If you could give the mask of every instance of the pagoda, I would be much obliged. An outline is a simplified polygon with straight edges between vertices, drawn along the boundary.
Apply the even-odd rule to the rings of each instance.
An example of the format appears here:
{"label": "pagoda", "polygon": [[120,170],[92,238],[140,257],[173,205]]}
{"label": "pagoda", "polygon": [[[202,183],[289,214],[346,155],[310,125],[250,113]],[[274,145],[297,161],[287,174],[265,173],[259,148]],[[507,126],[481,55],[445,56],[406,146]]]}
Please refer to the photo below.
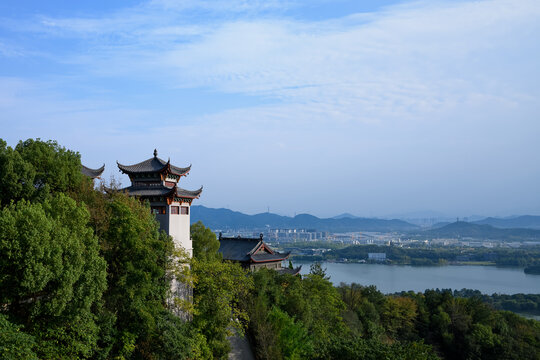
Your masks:
{"label": "pagoda", "polygon": [[183,189],[178,186],[180,178],[187,175],[192,165],[183,168],[172,165],[169,160],[165,161],[157,156],[157,150],[154,150],[153,157],[142,162],[132,165],[123,165],[117,162],[120,172],[128,175],[131,181],[131,186],[121,189],[130,195],[149,201],[152,213],[156,216],[162,230],[172,237],[175,245],[184,248],[192,257],[192,243],[190,235],[190,207],[193,200],[199,198],[203,188],[193,191]]}

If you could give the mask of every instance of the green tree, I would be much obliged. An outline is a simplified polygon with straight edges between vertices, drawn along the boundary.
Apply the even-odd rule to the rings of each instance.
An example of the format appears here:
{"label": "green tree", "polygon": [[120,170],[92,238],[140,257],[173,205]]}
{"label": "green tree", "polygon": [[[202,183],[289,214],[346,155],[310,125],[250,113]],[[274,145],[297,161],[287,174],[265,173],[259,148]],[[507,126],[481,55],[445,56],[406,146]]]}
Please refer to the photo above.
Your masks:
{"label": "green tree", "polygon": [[195,281],[194,296],[194,308],[193,325],[206,339],[214,358],[226,358],[230,348],[227,338],[235,331],[242,334],[248,318],[247,312],[240,305],[240,301],[246,298],[253,285],[252,279],[245,270],[235,263],[215,261],[209,262],[200,261],[193,259],[191,266]]}
{"label": "green tree", "polygon": [[45,141],[29,139],[24,142],[20,141],[14,149],[7,146],[6,142],[0,139],[0,202],[4,207],[12,200],[17,201],[21,199],[37,200],[42,201],[52,193],[71,192],[79,186],[84,177],[81,172],[80,154],[59,146],[55,141]]}
{"label": "green tree", "polygon": [[285,359],[295,360],[305,358],[312,354],[313,349],[311,344],[312,340],[309,336],[307,329],[299,322],[297,322],[285,312],[274,306],[268,314],[268,320],[277,336],[278,341],[276,345],[279,347],[281,353]]}
{"label": "green tree", "polygon": [[221,255],[218,251],[220,246],[219,240],[217,240],[215,233],[209,228],[205,227],[201,220],[196,223],[191,225],[190,231],[193,244],[193,257],[201,261],[206,261],[221,260]]}
{"label": "green tree", "polygon": [[32,349],[36,346],[34,337],[21,331],[21,327],[11,323],[5,315],[0,314],[0,358],[6,360],[38,360],[37,356]]}
{"label": "green tree", "polygon": [[413,339],[415,330],[414,328],[414,324],[417,314],[417,304],[413,299],[405,297],[388,297],[383,309],[382,316],[382,323],[386,330],[386,332],[390,337],[408,340]]}
{"label": "green tree", "polygon": [[116,193],[106,204],[107,226],[101,237],[102,253],[108,264],[107,273],[108,288],[104,295],[104,306],[110,313],[115,314],[116,320],[112,333],[106,335],[114,338],[110,356],[149,358],[152,348],[152,341],[159,336],[158,320],[164,310],[170,287],[170,279],[166,271],[173,251],[173,243],[171,238],[159,230],[159,226],[148,206],[140,203],[137,199],[131,198],[124,194]]}
{"label": "green tree", "polygon": [[[87,357],[92,354],[96,343],[98,330],[91,312],[92,305],[99,300],[106,286],[105,279],[106,263],[99,254],[98,242],[91,228],[87,227],[89,216],[86,208],[65,195],[58,194],[41,203],[30,203],[24,200],[6,207],[0,211],[0,251],[3,255],[0,259],[0,301],[13,319],[24,325],[28,332],[34,336],[39,344],[36,351],[40,357],[49,358]],[[52,343],[56,344],[53,350],[49,351]]]}
{"label": "green tree", "polygon": [[35,175],[33,182],[36,192],[35,197],[43,196],[42,192],[69,192],[77,188],[84,177],[81,172],[81,167],[80,154],[71,150],[67,150],[56,142],[51,140],[47,141],[28,139],[29,140],[19,142],[15,148],[24,160],[31,164],[35,171]]}
{"label": "green tree", "polygon": [[28,198],[33,194],[35,190],[34,186],[35,170],[33,166],[22,158],[19,153],[10,147],[8,147],[6,142],[0,139],[0,205],[4,206],[9,204],[11,200],[16,201]]}
{"label": "green tree", "polygon": [[326,273],[326,268],[323,268],[320,262],[316,261],[310,265],[310,273],[311,275],[315,275],[321,277],[322,279],[329,280],[330,278]]}

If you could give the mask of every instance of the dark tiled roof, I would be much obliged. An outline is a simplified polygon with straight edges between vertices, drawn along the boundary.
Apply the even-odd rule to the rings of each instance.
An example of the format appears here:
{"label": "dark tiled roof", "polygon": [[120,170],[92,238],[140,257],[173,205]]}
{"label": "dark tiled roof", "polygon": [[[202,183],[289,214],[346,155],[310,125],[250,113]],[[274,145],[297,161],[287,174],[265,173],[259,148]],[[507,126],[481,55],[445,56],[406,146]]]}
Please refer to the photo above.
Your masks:
{"label": "dark tiled roof", "polygon": [[99,178],[103,172],[105,167],[105,164],[103,164],[104,165],[100,168],[98,169],[92,169],[87,167],[83,165],[81,170],[82,174],[89,177],[93,179],[95,178]]}
{"label": "dark tiled roof", "polygon": [[255,239],[243,238],[237,237],[239,238],[220,238],[220,245],[219,252],[222,253],[224,260],[239,261],[246,262],[250,260],[250,256],[252,252],[256,250],[259,246],[261,239]]}
{"label": "dark tiled roof", "polygon": [[222,253],[224,260],[247,262],[259,262],[280,261],[285,259],[291,254],[289,253],[284,254],[276,252],[270,253],[262,252],[254,254],[262,245],[269,249],[268,245],[264,244],[262,236],[258,238],[240,238],[242,237],[231,238],[219,237],[220,245],[219,252]]}
{"label": "dark tiled roof", "polygon": [[201,188],[197,190],[192,191],[183,189],[181,188],[177,188],[176,195],[179,197],[185,197],[194,198],[198,198],[202,192],[203,187],[201,185]]}
{"label": "dark tiled roof", "polygon": [[134,186],[126,187],[120,191],[127,191],[130,196],[161,196],[170,195],[174,190],[174,188],[170,188],[162,185],[158,186]]}
{"label": "dark tiled roof", "polygon": [[182,168],[171,165],[169,161],[165,161],[157,157],[157,153],[155,152],[155,156],[142,162],[132,165],[123,165],[117,162],[118,167],[122,172],[127,174],[140,173],[147,173],[160,172],[164,170],[169,166],[172,173],[176,175],[185,175],[190,170],[191,166],[184,168]]}
{"label": "dark tiled roof", "polygon": [[260,262],[279,261],[284,260],[289,257],[290,253],[291,252],[285,253],[280,253],[276,252],[273,254],[267,253],[263,253],[252,255],[251,256],[251,260],[254,262]]}
{"label": "dark tiled roof", "polygon": [[279,274],[285,274],[294,275],[292,276],[299,274],[302,267],[303,266],[299,266],[299,267],[293,269],[287,268],[282,268],[277,270]]}
{"label": "dark tiled roof", "polygon": [[188,167],[182,168],[174,166],[175,165],[170,165],[172,173],[178,175],[183,175],[190,171],[191,167],[191,163]]}

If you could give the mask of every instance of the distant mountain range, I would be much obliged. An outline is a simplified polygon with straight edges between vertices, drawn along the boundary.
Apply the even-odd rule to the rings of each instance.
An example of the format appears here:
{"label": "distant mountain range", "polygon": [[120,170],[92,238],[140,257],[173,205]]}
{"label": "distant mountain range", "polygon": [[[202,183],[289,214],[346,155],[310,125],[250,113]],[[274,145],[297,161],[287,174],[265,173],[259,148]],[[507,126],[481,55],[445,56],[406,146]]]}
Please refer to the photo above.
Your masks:
{"label": "distant mountain range", "polygon": [[349,213],[345,213],[332,217],[332,219],[340,219],[349,218],[353,219],[358,218],[358,217]]}
{"label": "distant mountain range", "polygon": [[540,240],[540,230],[523,228],[499,228],[486,224],[471,223],[460,221],[448,224],[435,228],[421,232],[418,234],[430,238],[458,238],[469,237],[477,239],[486,239],[514,241],[536,241]]}
{"label": "distant mountain range", "polygon": [[319,218],[315,216],[307,214],[301,214],[294,217],[282,216],[270,213],[264,213],[253,215],[249,215],[223,208],[218,209],[210,208],[199,205],[195,205],[191,207],[191,223],[201,221],[210,228],[223,230],[228,229],[262,229],[267,227],[274,228],[282,228],[313,229],[319,231],[341,232],[358,231],[390,232],[395,231],[411,231],[419,227],[404,221],[395,219],[389,220],[341,216],[334,218]]}
{"label": "distant mountain range", "polygon": [[216,209],[194,204],[191,208],[191,222],[194,223],[200,220],[207,226],[215,230],[261,230],[266,228],[277,229],[300,229],[335,232],[369,231],[378,232],[401,232],[425,238],[466,238],[517,241],[540,241],[540,216],[520,216],[508,218],[487,218],[473,222],[458,221],[453,223],[443,222],[433,225],[430,229],[424,230],[418,226],[402,220],[396,219],[391,220],[371,218],[364,218],[345,213],[332,218],[320,218],[307,214],[301,214],[294,217],[283,216],[271,213],[262,213],[254,215],[249,215],[223,208]]}
{"label": "distant mountain range", "polygon": [[496,218],[490,217],[474,222],[476,224],[485,224],[493,226],[493,227],[506,229],[507,228],[518,228],[535,229],[540,230],[540,216],[524,215],[526,216],[520,216],[508,218]]}

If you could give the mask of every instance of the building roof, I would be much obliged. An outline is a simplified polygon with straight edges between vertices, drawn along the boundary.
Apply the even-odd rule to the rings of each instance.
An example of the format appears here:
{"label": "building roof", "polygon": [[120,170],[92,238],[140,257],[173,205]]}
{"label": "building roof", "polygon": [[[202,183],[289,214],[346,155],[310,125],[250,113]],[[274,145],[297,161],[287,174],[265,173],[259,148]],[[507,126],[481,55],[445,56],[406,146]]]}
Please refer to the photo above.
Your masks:
{"label": "building roof", "polygon": [[161,184],[154,186],[147,186],[143,185],[139,186],[132,186],[121,189],[123,191],[127,191],[130,196],[166,196],[171,195],[174,191],[174,187],[167,187]]}
{"label": "building roof", "polygon": [[139,185],[131,186],[121,189],[121,191],[127,191],[130,196],[139,196],[143,197],[156,196],[169,196],[174,195],[178,197],[186,198],[190,198],[194,199],[199,197],[202,192],[202,186],[200,189],[192,191],[179,188],[175,186],[171,187],[164,186],[162,183],[158,185],[153,185],[149,186],[145,185]]}
{"label": "building roof", "polygon": [[245,262],[250,260],[250,256],[252,252],[258,248],[260,243],[262,240],[258,239],[242,238],[241,237],[235,238],[226,238],[220,237],[220,245],[219,252],[222,253],[224,260],[228,260]]}
{"label": "building roof", "polygon": [[[240,237],[230,238],[222,237],[220,233],[219,239],[220,243],[219,252],[223,254],[223,259],[227,260],[243,262],[277,262],[286,259],[291,253],[282,253],[276,252],[271,249],[264,243],[262,235],[258,238],[244,238]],[[258,252],[263,248],[269,252]]]}
{"label": "building roof", "polygon": [[251,260],[254,262],[263,262],[276,261],[280,261],[285,259],[289,257],[290,253],[290,252],[286,253],[282,253],[274,252],[273,254],[267,253],[263,253],[251,255]]}
{"label": "building roof", "polygon": [[197,198],[199,197],[202,192],[203,188],[202,186],[197,190],[191,191],[177,187],[176,194],[176,196],[180,197]]}
{"label": "building roof", "polygon": [[104,170],[105,166],[105,164],[103,164],[103,166],[97,169],[92,169],[82,165],[81,171],[83,175],[87,176],[93,179],[98,178],[100,177]]}
{"label": "building roof", "polygon": [[159,173],[164,171],[167,169],[172,173],[180,176],[185,175],[191,170],[191,165],[187,167],[183,168],[175,166],[170,164],[170,160],[166,161],[157,157],[157,150],[154,150],[154,157],[133,165],[124,165],[117,162],[118,167],[120,171],[126,174],[145,173]]}
{"label": "building roof", "polygon": [[292,275],[294,276],[299,274],[301,270],[302,266],[299,266],[299,267],[292,269],[288,268],[284,268],[278,269],[277,270],[280,275],[287,274]]}

